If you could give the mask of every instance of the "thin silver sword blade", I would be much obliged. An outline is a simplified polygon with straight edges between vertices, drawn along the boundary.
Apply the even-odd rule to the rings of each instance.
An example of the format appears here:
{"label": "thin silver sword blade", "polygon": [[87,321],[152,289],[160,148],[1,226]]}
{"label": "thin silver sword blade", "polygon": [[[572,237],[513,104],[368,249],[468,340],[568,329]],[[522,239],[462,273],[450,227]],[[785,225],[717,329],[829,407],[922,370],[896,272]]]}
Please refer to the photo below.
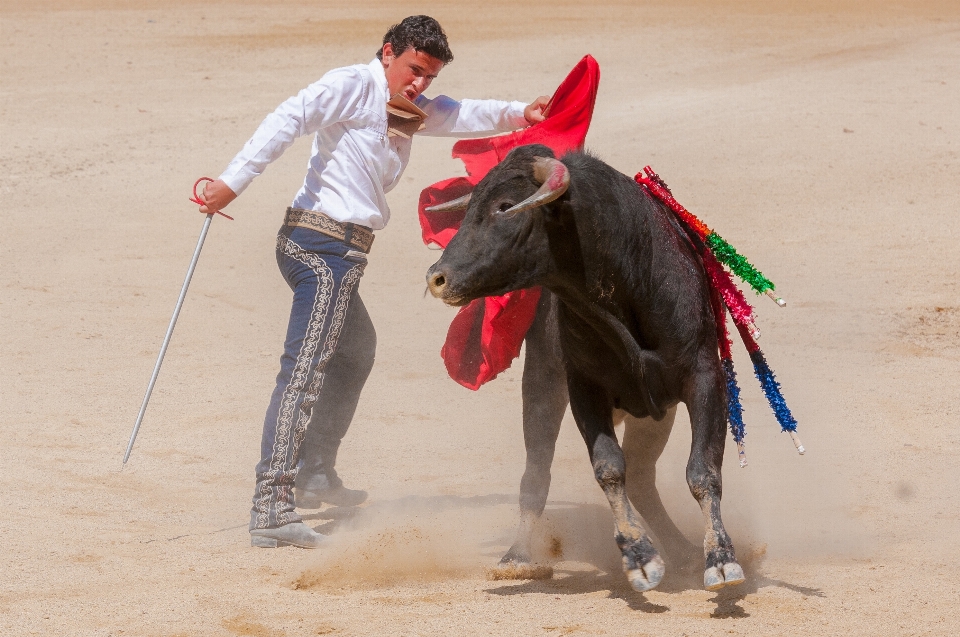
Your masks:
{"label": "thin silver sword blade", "polygon": [[156,381],[182,306],[210,225],[214,214],[210,213],[206,217],[196,248],[191,261],[177,302],[172,317],[162,344],[156,364],[151,377],[123,459],[123,466],[127,462],[131,453]]}

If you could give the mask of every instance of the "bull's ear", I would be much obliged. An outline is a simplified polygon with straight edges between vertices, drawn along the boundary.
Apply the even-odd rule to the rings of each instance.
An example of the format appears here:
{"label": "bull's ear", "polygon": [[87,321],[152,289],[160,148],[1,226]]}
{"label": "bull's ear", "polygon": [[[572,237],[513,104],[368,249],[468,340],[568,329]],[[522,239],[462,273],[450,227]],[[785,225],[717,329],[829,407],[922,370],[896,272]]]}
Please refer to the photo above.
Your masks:
{"label": "bull's ear", "polygon": [[533,167],[534,178],[542,185],[535,193],[523,201],[499,214],[510,216],[550,203],[564,194],[569,186],[570,180],[569,169],[560,161],[550,157],[536,157],[533,162]]}

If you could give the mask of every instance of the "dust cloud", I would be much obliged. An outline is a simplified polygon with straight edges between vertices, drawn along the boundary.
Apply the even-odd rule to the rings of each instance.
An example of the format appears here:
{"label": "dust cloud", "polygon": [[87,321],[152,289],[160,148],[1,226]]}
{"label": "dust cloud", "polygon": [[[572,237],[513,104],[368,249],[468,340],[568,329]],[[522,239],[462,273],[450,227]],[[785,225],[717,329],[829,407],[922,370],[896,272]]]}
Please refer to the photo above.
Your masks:
{"label": "dust cloud", "polygon": [[[784,384],[783,391],[799,423],[798,430],[807,452],[799,456],[787,434],[781,431],[749,370],[749,362],[739,359],[740,383],[745,410],[747,467],[739,468],[735,445],[728,435],[723,466],[722,518],[741,559],[761,549],[772,557],[816,559],[831,557],[860,557],[876,547],[879,534],[861,518],[869,499],[882,496],[863,484],[856,485],[856,476],[864,471],[861,461],[852,463],[849,450],[858,448],[856,439],[844,425],[845,410],[829,396],[806,398],[812,392],[806,379],[794,378]],[[689,417],[681,405],[671,438],[658,464],[657,484],[665,507],[683,533],[697,545],[702,542],[703,526],[701,513],[686,484],[685,469],[691,441]]]}
{"label": "dust cloud", "polygon": [[330,536],[329,543],[296,577],[291,584],[295,588],[381,588],[405,583],[481,577],[485,566],[495,559],[489,547],[506,541],[514,507],[506,506],[507,496],[481,496],[470,498],[451,496],[424,497],[408,496],[396,500],[377,503],[359,509],[333,508],[304,519],[312,524],[311,518],[336,518],[316,528],[322,532],[337,531]]}
{"label": "dust cloud", "polygon": [[[330,546],[312,556],[290,583],[296,589],[381,588],[416,582],[467,579],[562,579],[572,572],[593,571],[617,577],[621,572],[621,557],[614,540],[612,514],[588,469],[586,450],[581,448],[584,471],[576,471],[576,497],[569,492],[553,493],[542,516],[535,526],[531,547],[536,568],[515,572],[498,572],[493,568],[515,539],[519,510],[516,493],[475,496],[405,496],[355,509],[333,507],[306,517],[305,521],[330,536]],[[817,559],[834,557],[858,558],[876,551],[880,536],[862,518],[871,496],[853,487],[858,464],[839,461],[839,456],[857,442],[842,427],[843,410],[831,407],[830,401],[793,401],[810,412],[797,414],[807,453],[799,457],[787,435],[781,433],[754,381],[744,373],[741,382],[748,421],[747,450],[749,465],[741,470],[738,465],[735,445],[728,440],[724,465],[723,520],[737,550],[738,559],[750,575],[761,575],[766,557]],[[684,478],[691,434],[688,415],[681,405],[670,441],[658,463],[658,490],[671,517],[695,547],[703,546],[703,520]],[[804,396],[807,390],[802,378],[783,388],[787,396]],[[889,496],[908,497],[913,487],[900,481]],[[568,410],[563,427],[567,434],[576,429]],[[573,476],[558,474],[555,467],[554,476],[569,482]],[[678,568],[668,560],[668,574]],[[702,561],[699,550],[690,563]]]}

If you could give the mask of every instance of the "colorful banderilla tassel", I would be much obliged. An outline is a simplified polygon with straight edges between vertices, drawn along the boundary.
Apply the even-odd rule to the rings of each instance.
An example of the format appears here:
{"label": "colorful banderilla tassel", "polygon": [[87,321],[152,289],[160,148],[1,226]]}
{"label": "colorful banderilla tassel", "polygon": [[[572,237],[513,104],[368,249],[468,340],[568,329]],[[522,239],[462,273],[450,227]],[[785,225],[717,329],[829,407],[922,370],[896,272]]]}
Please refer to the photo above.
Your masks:
{"label": "colorful banderilla tassel", "polygon": [[[701,260],[712,285],[712,290],[718,293],[736,325],[743,325],[755,340],[760,337],[760,332],[755,323],[752,306],[747,302],[742,293],[735,285],[730,275],[720,264],[709,250],[703,250],[701,254]],[[716,319],[722,321],[722,315]],[[724,333],[726,332],[724,320]]]}
{"label": "colorful banderilla tassel", "polygon": [[737,382],[736,375],[732,358],[731,345],[726,325],[726,309],[720,293],[714,286],[710,291],[711,301],[715,319],[722,366],[724,371],[727,400],[727,415],[731,433],[738,450],[739,466],[744,469],[747,465],[744,442],[745,428],[742,415],[743,410],[740,400],[740,389]]}
{"label": "colorful banderilla tassel", "polygon": [[756,342],[760,334],[754,322],[753,309],[736,286],[729,273],[720,264],[725,265],[759,294],[767,294],[782,308],[786,303],[774,293],[774,285],[728,243],[675,200],[667,186],[648,165],[644,170],[646,176],[639,172],[634,179],[670,208],[684,227],[701,242],[695,246],[710,282],[710,299],[715,318],[719,350],[725,377],[728,419],[732,436],[737,444],[740,466],[747,466],[744,444],[745,428],[742,417],[742,407],[726,324],[726,311],[730,314],[753,363],[756,376],[782,430],[789,433],[798,452],[802,455],[805,450],[796,432],[797,424],[780,391],[780,385]]}
{"label": "colorful banderilla tassel", "polygon": [[644,170],[646,176],[639,172],[635,177],[636,181],[647,188],[662,201],[689,227],[694,231],[709,248],[718,261],[729,267],[737,276],[751,287],[758,295],[765,294],[782,307],[787,303],[775,293],[775,285],[759,271],[730,244],[676,201],[668,187],[650,167],[646,166]]}
{"label": "colorful banderilla tassel", "polygon": [[744,328],[737,326],[743,342],[747,349],[754,366],[756,376],[782,430],[789,434],[797,450],[802,455],[806,452],[796,432],[797,424],[780,391],[780,385],[756,342]]}

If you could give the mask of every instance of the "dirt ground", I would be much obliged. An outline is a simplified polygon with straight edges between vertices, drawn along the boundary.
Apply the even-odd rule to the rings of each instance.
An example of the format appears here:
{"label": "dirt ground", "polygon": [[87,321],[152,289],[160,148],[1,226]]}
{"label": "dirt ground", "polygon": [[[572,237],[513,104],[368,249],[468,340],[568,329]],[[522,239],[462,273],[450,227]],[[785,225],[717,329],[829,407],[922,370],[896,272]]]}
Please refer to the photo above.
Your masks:
{"label": "dirt ground", "polygon": [[[7,635],[659,635],[954,635],[960,633],[960,490],[956,489],[960,422],[960,2],[712,2],[392,2],[3,0],[0,27],[0,251],[0,393],[4,488],[0,492],[0,633]],[[379,330],[378,359],[338,465],[349,486],[370,490],[370,501],[358,511],[330,508],[306,516],[333,544],[323,551],[252,549],[246,527],[262,419],[277,367],[291,294],[276,270],[273,245],[283,210],[300,184],[310,142],[297,143],[229,208],[237,221],[215,220],[131,461],[121,472],[121,458],[203,219],[186,199],[197,176],[218,174],[268,111],[328,69],[371,59],[388,24],[422,11],[444,24],[457,57],[430,90],[458,97],[532,98],[551,91],[585,53],[597,58],[603,75],[588,147],[628,175],[651,163],[683,203],[740,249],[779,286],[788,307],[757,299],[762,345],[783,386],[808,452],[800,458],[775,423],[739,349],[750,467],[739,470],[732,443],[725,462],[724,519],[748,571],[748,583],[716,594],[673,574],[649,594],[633,593],[620,570],[609,513],[570,415],[561,432],[549,505],[538,533],[559,554],[551,581],[491,581],[485,574],[512,542],[524,455],[520,424],[521,362],[475,394],[448,380],[438,354],[452,311],[424,294],[424,271],[438,256],[422,246],[414,207],[420,188],[463,171],[449,156],[451,140],[419,138],[403,181],[390,195],[392,223],[379,234],[360,290]],[[700,541],[699,511],[683,480],[689,423],[682,414],[657,476],[668,508],[690,538]]]}

